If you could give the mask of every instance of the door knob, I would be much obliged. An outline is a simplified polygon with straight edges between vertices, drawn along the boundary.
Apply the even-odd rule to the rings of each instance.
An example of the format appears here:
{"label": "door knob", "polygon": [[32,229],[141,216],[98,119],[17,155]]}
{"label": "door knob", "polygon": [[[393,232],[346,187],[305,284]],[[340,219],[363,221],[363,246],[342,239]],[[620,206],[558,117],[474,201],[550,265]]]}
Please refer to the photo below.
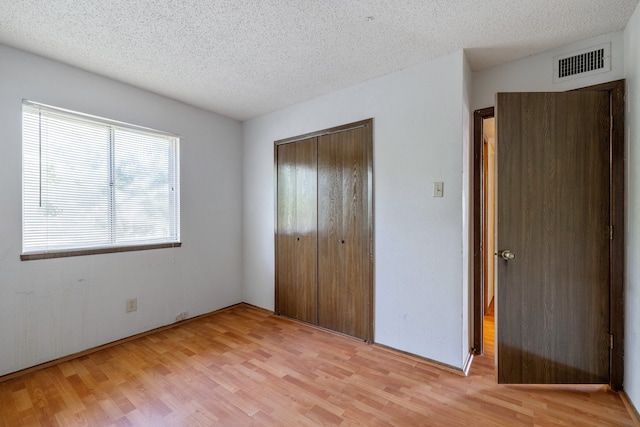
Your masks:
{"label": "door knob", "polygon": [[497,254],[505,260],[507,261],[515,259],[515,254],[510,250],[502,250]]}

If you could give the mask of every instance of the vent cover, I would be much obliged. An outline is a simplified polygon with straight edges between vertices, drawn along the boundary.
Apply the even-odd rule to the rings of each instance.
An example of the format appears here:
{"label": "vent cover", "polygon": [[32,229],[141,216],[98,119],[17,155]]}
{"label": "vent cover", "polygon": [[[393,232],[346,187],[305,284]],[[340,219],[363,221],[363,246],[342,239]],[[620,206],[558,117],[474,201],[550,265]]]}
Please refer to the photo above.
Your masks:
{"label": "vent cover", "polygon": [[554,57],[554,83],[579,77],[583,77],[599,73],[610,71],[611,67],[610,42],[605,44],[575,52]]}

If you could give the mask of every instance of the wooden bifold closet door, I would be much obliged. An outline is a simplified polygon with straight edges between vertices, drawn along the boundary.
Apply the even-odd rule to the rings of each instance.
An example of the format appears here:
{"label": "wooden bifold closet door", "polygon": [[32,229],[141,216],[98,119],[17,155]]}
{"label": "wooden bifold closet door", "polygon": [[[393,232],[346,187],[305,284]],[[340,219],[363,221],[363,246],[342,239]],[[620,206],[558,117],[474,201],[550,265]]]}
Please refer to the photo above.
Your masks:
{"label": "wooden bifold closet door", "polygon": [[276,312],[280,314],[373,342],[372,227],[372,144],[371,119],[305,136],[276,142],[277,182],[276,267]]}
{"label": "wooden bifold closet door", "polygon": [[277,307],[280,314],[311,323],[317,323],[317,293],[316,289],[317,251],[317,161],[316,137],[297,142],[277,146],[278,182],[276,253],[277,289]]}

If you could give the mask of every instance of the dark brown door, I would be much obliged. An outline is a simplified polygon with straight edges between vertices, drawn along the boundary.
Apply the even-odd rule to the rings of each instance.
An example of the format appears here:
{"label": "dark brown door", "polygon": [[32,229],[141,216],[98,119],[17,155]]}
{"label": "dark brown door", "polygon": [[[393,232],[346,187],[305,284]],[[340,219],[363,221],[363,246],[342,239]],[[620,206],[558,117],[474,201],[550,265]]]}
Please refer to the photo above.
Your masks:
{"label": "dark brown door", "polygon": [[319,302],[318,325],[369,341],[372,337],[372,309],[370,227],[371,202],[369,198],[371,132],[368,125],[318,137],[318,254],[318,298]]}
{"label": "dark brown door", "polygon": [[[608,227],[610,223],[610,174],[609,96],[607,92],[570,92],[566,93],[503,93],[497,95],[498,236],[498,288],[497,293],[498,377],[499,383],[609,383],[609,312],[610,268]],[[515,259],[506,260],[501,257],[502,250],[511,250]]]}
{"label": "dark brown door", "polygon": [[316,284],[317,258],[317,166],[316,137],[277,146],[277,207],[276,268],[277,310],[280,314],[315,324],[317,320],[317,288]]}

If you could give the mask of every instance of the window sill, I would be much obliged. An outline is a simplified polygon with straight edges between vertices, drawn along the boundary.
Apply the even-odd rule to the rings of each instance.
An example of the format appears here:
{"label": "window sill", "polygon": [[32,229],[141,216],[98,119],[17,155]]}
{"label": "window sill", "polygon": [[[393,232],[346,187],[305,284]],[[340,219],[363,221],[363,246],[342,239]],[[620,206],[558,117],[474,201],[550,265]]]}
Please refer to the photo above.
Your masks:
{"label": "window sill", "polygon": [[176,242],[170,243],[149,244],[126,246],[88,249],[68,250],[63,250],[56,252],[46,252],[22,254],[20,256],[21,261],[40,260],[67,257],[101,254],[135,251],[170,248],[174,248],[181,247],[181,242]]}

